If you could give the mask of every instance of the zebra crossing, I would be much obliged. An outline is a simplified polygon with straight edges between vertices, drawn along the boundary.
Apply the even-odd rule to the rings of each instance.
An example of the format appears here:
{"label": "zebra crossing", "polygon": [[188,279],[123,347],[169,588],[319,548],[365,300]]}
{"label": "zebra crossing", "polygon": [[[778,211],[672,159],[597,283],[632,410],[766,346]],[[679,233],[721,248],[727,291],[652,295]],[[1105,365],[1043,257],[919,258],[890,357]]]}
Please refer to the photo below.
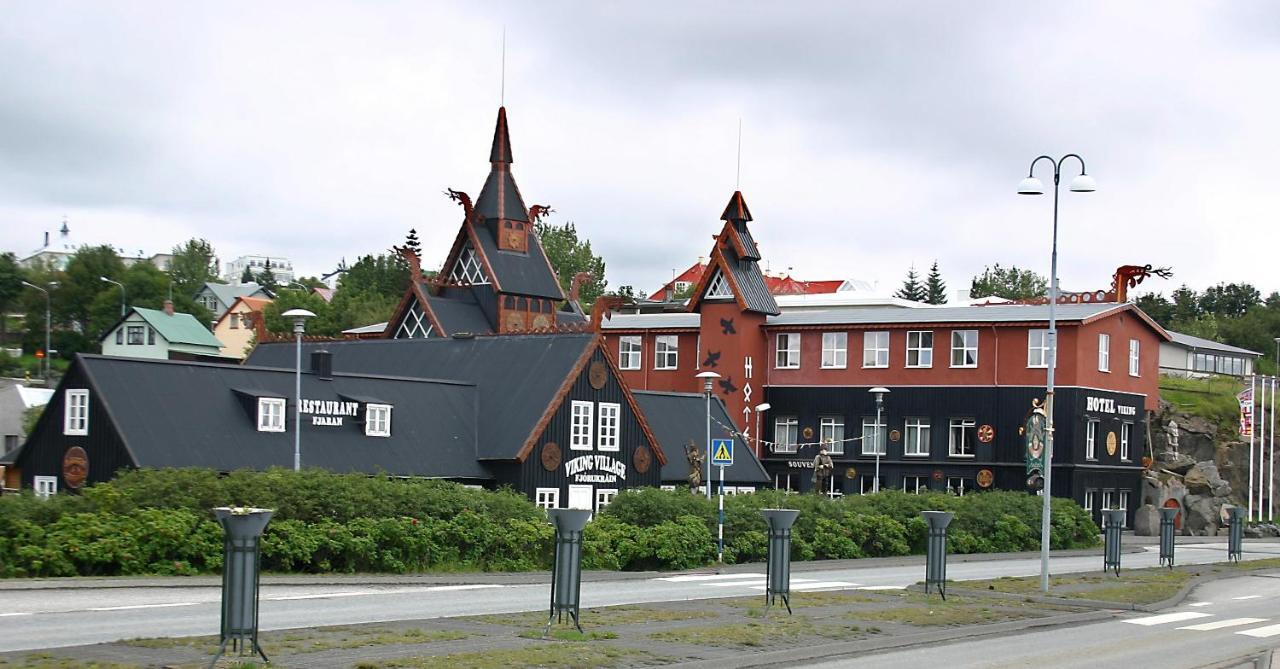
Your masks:
{"label": "zebra crossing", "polygon": [[[1179,625],[1174,629],[1201,632],[1228,630],[1235,634],[1258,638],[1268,638],[1280,635],[1280,624],[1256,626],[1260,623],[1268,623],[1271,619],[1250,617],[1218,618],[1215,614],[1198,611],[1179,611],[1127,619],[1120,621],[1129,624],[1152,627],[1197,621],[1193,624]],[[1190,605],[1198,607],[1209,606],[1212,602],[1197,602]],[[1253,596],[1232,598],[1235,599],[1249,599]],[[1233,629],[1254,626],[1247,629]]]}
{"label": "zebra crossing", "polygon": [[[766,587],[766,575],[762,573],[736,573],[734,574],[687,574],[656,578],[651,580],[673,583],[688,583],[713,588],[730,589],[734,588],[764,591]],[[792,576],[789,589],[794,592],[853,589],[866,590],[901,590],[905,586],[864,586],[854,582],[800,578]]]}

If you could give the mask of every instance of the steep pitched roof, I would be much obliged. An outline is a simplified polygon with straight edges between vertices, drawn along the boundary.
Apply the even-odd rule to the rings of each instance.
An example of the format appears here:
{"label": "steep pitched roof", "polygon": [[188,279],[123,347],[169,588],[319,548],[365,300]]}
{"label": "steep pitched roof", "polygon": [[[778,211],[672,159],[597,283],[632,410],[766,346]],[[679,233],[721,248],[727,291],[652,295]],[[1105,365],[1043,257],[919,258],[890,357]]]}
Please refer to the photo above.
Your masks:
{"label": "steep pitched roof", "polygon": [[760,258],[758,250],[747,228],[750,215],[741,192],[735,192],[723,215],[725,224],[715,241],[707,269],[699,280],[688,305],[688,311],[697,311],[716,278],[722,276],[727,281],[740,308],[744,310],[771,315],[780,313],[757,262]]}
{"label": "steep pitched roof", "polygon": [[247,283],[239,285],[233,285],[208,282],[203,286],[215,295],[220,302],[229,306],[234,303],[237,298],[241,297],[270,296],[265,288],[255,283]]}
{"label": "steep pitched roof", "polygon": [[[706,403],[702,394],[669,392],[634,391],[634,395],[662,449],[667,454],[667,463],[662,467],[661,478],[664,483],[686,481],[689,473],[689,464],[685,454],[685,446],[691,442],[702,452],[706,436]],[[726,468],[725,479],[737,483],[769,483],[771,478],[739,433],[723,428],[732,425],[721,399],[717,397],[711,404],[712,438],[730,438],[734,440],[734,464]]]}
{"label": "steep pitched roof", "polygon": [[222,348],[222,343],[192,315],[184,313],[175,313],[171,315],[163,311],[138,307],[134,307],[130,310],[139,315],[165,339],[171,344],[183,344],[212,347],[216,350]]}

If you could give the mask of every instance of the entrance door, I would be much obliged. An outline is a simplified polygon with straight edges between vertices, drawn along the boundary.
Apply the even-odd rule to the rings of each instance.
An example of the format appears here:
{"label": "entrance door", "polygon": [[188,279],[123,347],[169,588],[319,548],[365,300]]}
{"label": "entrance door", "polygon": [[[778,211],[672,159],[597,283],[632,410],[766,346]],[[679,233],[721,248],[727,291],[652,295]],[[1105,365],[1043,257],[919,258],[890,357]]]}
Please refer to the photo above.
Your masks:
{"label": "entrance door", "polygon": [[568,501],[567,508],[574,509],[593,510],[593,486],[589,485],[568,485]]}

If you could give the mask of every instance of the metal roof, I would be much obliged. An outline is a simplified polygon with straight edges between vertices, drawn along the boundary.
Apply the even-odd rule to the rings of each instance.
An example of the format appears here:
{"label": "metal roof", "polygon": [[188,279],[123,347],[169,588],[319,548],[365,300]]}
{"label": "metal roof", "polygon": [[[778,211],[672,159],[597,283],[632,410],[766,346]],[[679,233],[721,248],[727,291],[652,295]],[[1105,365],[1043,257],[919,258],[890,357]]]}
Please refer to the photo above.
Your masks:
{"label": "metal roof", "polygon": [[210,347],[214,349],[215,354],[224,345],[192,315],[184,313],[169,314],[165,311],[136,307],[131,310],[138,314],[166,340],[171,344],[185,344]]}
{"label": "metal roof", "polygon": [[210,291],[221,302],[229,307],[240,297],[252,297],[260,293],[265,296],[270,295],[263,287],[255,283],[246,283],[238,285],[232,285],[209,282],[204,284],[204,288]]}
{"label": "metal roof", "polygon": [[[661,478],[664,483],[688,482],[689,464],[685,454],[685,446],[692,441],[702,452],[706,437],[707,424],[706,401],[701,394],[668,392],[632,391],[662,451],[667,455],[667,464],[662,467]],[[734,465],[725,468],[726,482],[760,484],[771,482],[771,478],[740,435],[722,427],[732,425],[722,401],[717,397],[711,404],[711,438],[734,438]]]}
{"label": "metal roof", "polygon": [[1178,332],[1167,330],[1172,339],[1172,343],[1178,345],[1197,350],[1209,350],[1246,356],[1261,357],[1261,353]]}
{"label": "metal roof", "polygon": [[[446,332],[450,334],[459,333],[488,334],[493,332],[492,326],[475,299],[471,297],[469,291],[465,292],[468,297],[458,299],[434,296],[424,288],[423,292],[426,296],[431,309]],[[465,291],[452,291],[463,295]]]}
{"label": "metal roof", "polygon": [[503,293],[507,293],[563,300],[565,296],[545,256],[537,236],[531,230],[527,237],[527,252],[499,251],[491,225],[486,224],[473,226],[481,245],[481,252],[491,268]]}
{"label": "metal roof", "polygon": [[612,329],[699,329],[701,317],[698,313],[665,313],[643,314],[622,314],[616,313],[602,320],[602,328],[607,330]]}
{"label": "metal roof", "polygon": [[[962,323],[1038,322],[1048,321],[1048,305],[994,305],[984,306],[921,308],[898,308],[894,307],[832,310],[792,311],[767,319],[767,326],[852,325]],[[1056,319],[1062,321],[1082,321],[1129,305],[1110,303],[1091,304],[1061,304],[1056,306]]]}

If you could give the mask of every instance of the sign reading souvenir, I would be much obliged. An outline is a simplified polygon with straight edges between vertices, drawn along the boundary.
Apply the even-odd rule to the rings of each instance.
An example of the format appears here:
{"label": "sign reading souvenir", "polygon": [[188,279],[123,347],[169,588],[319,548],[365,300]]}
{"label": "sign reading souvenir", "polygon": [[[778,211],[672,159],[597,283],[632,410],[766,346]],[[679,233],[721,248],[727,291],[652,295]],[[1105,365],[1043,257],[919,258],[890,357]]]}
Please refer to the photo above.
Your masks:
{"label": "sign reading souvenir", "polygon": [[1115,399],[1089,396],[1086,396],[1086,412],[1103,413],[1114,415],[1129,416],[1134,416],[1138,413],[1135,405],[1118,405]]}
{"label": "sign reading souvenir", "polygon": [[787,461],[787,466],[794,469],[813,469],[815,464],[811,461],[807,461],[803,460],[801,461]]}
{"label": "sign reading souvenir", "polygon": [[1106,449],[1109,456],[1113,456],[1116,454],[1117,446],[1117,437],[1115,432],[1112,431],[1107,433],[1106,444]]}
{"label": "sign reading souvenir", "polygon": [[567,477],[571,477],[575,483],[615,483],[626,480],[626,464],[610,456],[601,454],[591,454],[577,457],[565,462],[565,472]]}
{"label": "sign reading souvenir", "polygon": [[991,487],[994,481],[994,475],[991,469],[985,469],[985,468],[978,471],[976,478],[978,486],[982,488],[987,488]]}
{"label": "sign reading souvenir", "polygon": [[1252,436],[1253,432],[1253,419],[1254,399],[1253,387],[1241,391],[1237,396],[1240,410],[1240,436]]}
{"label": "sign reading souvenir", "polygon": [[977,431],[977,438],[982,443],[990,443],[994,438],[994,427],[988,424],[982,424]]}
{"label": "sign reading souvenir", "polygon": [[66,450],[62,465],[62,477],[67,487],[74,489],[80,489],[87,479],[89,471],[89,462],[87,454],[80,446],[74,446]]}
{"label": "sign reading souvenir", "polygon": [[1024,427],[1026,466],[1026,471],[1028,475],[1036,471],[1043,472],[1047,429],[1047,417],[1044,411],[1039,405],[1039,400],[1033,400],[1033,410],[1027,417]]}
{"label": "sign reading souvenir", "polygon": [[734,450],[733,448],[734,440],[721,438],[712,440],[712,464],[718,466],[731,466],[734,461]]}
{"label": "sign reading souvenir", "polygon": [[341,426],[345,417],[356,417],[359,409],[359,402],[324,400],[300,399],[300,413],[311,415],[311,424],[322,426]]}

